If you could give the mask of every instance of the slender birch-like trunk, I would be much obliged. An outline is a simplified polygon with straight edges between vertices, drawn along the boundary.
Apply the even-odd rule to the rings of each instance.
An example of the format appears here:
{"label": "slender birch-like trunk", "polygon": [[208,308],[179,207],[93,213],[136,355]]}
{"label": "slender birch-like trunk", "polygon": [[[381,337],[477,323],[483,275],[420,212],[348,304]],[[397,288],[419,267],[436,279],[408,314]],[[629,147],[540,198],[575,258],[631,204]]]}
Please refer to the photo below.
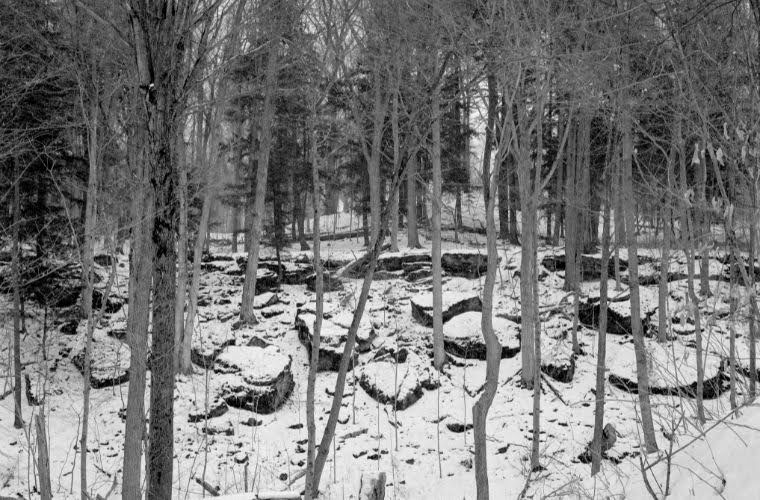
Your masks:
{"label": "slender birch-like trunk", "polygon": [[442,297],[441,239],[441,210],[442,198],[441,151],[441,124],[439,104],[439,89],[435,87],[433,91],[431,108],[432,118],[432,147],[431,151],[432,163],[433,190],[432,195],[432,243],[433,317],[433,337],[434,365],[437,370],[442,370],[445,359],[443,340]]}

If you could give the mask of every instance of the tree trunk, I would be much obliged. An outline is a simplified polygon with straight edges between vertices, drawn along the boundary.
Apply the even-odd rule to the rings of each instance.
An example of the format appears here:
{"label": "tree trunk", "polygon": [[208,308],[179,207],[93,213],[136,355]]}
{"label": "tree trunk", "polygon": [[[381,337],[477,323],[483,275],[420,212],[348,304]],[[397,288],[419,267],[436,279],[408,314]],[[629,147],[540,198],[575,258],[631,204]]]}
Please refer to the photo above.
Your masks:
{"label": "tree trunk", "polygon": [[748,261],[751,272],[749,273],[750,281],[750,304],[749,327],[749,365],[750,377],[749,390],[750,398],[755,399],[757,392],[756,343],[755,342],[757,337],[756,326],[758,311],[755,290],[755,269],[758,215],[757,202],[757,192],[758,188],[757,179],[757,163],[754,170],[752,177],[749,240],[749,250]]}
{"label": "tree trunk", "polygon": [[552,237],[552,245],[558,245],[561,237],[561,229],[564,222],[562,217],[563,211],[563,204],[564,192],[563,187],[564,181],[563,176],[565,168],[564,166],[565,162],[561,162],[556,172],[555,185],[556,199],[554,205],[555,212],[554,231]]}
{"label": "tree trunk", "polygon": [[497,80],[494,72],[490,65],[487,68],[487,86],[488,92],[487,111],[482,170],[482,178],[484,198],[487,207],[490,195],[490,181],[491,177],[490,170],[491,159],[494,140],[494,126],[496,117],[498,102]]}
{"label": "tree trunk", "polygon": [[434,365],[437,370],[442,371],[445,358],[443,340],[442,291],[441,244],[441,221],[442,189],[441,160],[441,124],[439,102],[439,91],[436,87],[433,91],[431,110],[432,116],[432,147],[431,151],[433,184],[432,201],[432,259],[433,303],[433,337]]}
{"label": "tree trunk", "polygon": [[[177,372],[185,374],[192,373],[192,365],[184,362],[190,358],[184,356],[184,351],[190,351],[191,347],[192,328],[186,337],[184,330],[185,324],[185,308],[187,293],[188,270],[187,265],[188,230],[187,166],[184,141],[180,133],[177,146],[178,174],[179,183],[178,188],[179,230],[177,245],[177,281],[175,295],[175,364]],[[196,127],[202,126],[196,122]],[[201,115],[197,112],[196,116]]]}
{"label": "tree trunk", "polygon": [[487,447],[486,432],[487,416],[497,391],[502,347],[493,329],[492,317],[493,313],[493,291],[496,279],[498,260],[496,242],[497,238],[494,209],[497,187],[499,183],[501,166],[496,162],[494,168],[493,179],[484,177],[488,182],[488,187],[490,191],[486,207],[487,265],[487,270],[484,287],[482,294],[482,310],[481,327],[486,345],[486,380],[481,396],[473,406],[473,433],[475,449],[474,460],[477,494],[478,500],[489,499],[489,484],[487,462]]}
{"label": "tree trunk", "polygon": [[[318,495],[318,477],[315,477],[315,449],[317,445],[315,415],[315,393],[316,379],[319,363],[320,336],[323,314],[324,295],[323,290],[323,272],[320,254],[320,231],[313,231],[313,264],[315,272],[316,313],[313,332],[310,361],[307,383],[307,396],[306,409],[308,438],[307,459],[307,471],[304,496],[306,500],[310,500]],[[317,137],[316,130],[313,125],[311,143],[311,156],[313,185],[314,219],[316,225],[321,214],[320,207],[320,189],[318,167]],[[316,116],[316,110],[312,114]]]}
{"label": "tree trunk", "polygon": [[[608,314],[608,268],[610,257],[610,197],[608,195],[604,205],[603,224],[600,293],[600,308],[596,371],[595,412],[594,432],[591,450],[592,463],[591,468],[591,476],[595,475],[601,468],[605,402],[606,341]],[[611,192],[607,188],[607,193]]]}
{"label": "tree trunk", "polygon": [[371,216],[371,230],[370,241],[374,242],[378,238],[380,231],[382,201],[382,197],[380,177],[380,165],[382,150],[383,126],[386,114],[387,102],[383,93],[382,82],[376,81],[374,85],[373,122],[373,127],[371,145],[371,151],[367,151],[363,140],[362,142],[367,163],[368,173],[370,206]]}
{"label": "tree trunk", "polygon": [[415,149],[408,159],[406,176],[407,186],[407,226],[408,248],[421,248],[418,235],[417,224],[417,196],[416,192],[417,160],[417,152]]}
{"label": "tree trunk", "polygon": [[518,180],[516,171],[515,160],[512,155],[507,155],[507,165],[509,174],[509,228],[508,241],[515,245],[520,245],[517,221],[517,210],[519,203],[518,197],[519,193]]}
{"label": "tree trunk", "polygon": [[14,428],[23,429],[22,409],[21,342],[21,315],[23,314],[21,306],[21,256],[20,233],[21,216],[20,211],[20,172],[15,158],[11,158],[13,173],[14,190],[13,207],[13,254],[12,258],[13,276],[13,298],[14,306],[13,323],[14,327],[13,350],[14,382]]}
{"label": "tree trunk", "polygon": [[522,363],[521,378],[526,387],[533,389],[536,373],[541,368],[536,364],[535,337],[538,333],[535,328],[538,305],[535,302],[535,284],[531,278],[534,274],[536,264],[535,260],[534,235],[536,221],[535,210],[530,178],[532,163],[524,158],[519,158],[517,167],[520,186],[520,195],[522,234],[522,244],[520,273],[521,321],[521,355]]}
{"label": "tree trunk", "polygon": [[37,438],[37,444],[38,462],[37,467],[40,481],[39,488],[41,500],[52,500],[52,493],[50,473],[49,454],[46,431],[44,420],[44,406],[43,411],[35,415],[35,419]]}
{"label": "tree trunk", "polygon": [[[710,219],[707,207],[706,195],[707,173],[707,167],[704,149],[700,154],[700,161],[698,171],[698,183],[697,187],[698,205],[700,214],[699,221],[700,240],[701,245],[700,260],[700,295],[706,297],[710,295],[709,280],[709,248],[708,241],[712,240],[712,235],[710,229]],[[706,150],[707,146],[706,137],[702,145]]]}
{"label": "tree trunk", "polygon": [[621,113],[622,149],[623,201],[626,227],[632,231],[628,240],[628,261],[632,333],[635,351],[640,408],[646,453],[657,451],[657,446],[650,401],[648,367],[647,356],[642,328],[640,309],[640,297],[638,275],[637,238],[634,231],[636,214],[633,190],[632,162],[633,148],[631,104],[625,97],[622,101],[624,108]]}
{"label": "tree trunk", "polygon": [[270,151],[272,142],[272,126],[274,119],[275,106],[274,97],[277,81],[278,53],[279,41],[273,40],[270,45],[265,80],[265,92],[262,117],[260,124],[260,142],[256,174],[255,197],[254,202],[249,204],[248,215],[251,219],[249,233],[246,238],[247,263],[242,295],[240,319],[243,323],[254,324],[258,322],[254,313],[254,302],[259,256],[260,242],[265,211],[265,202]]}
{"label": "tree trunk", "polygon": [[[130,162],[136,171],[140,183],[137,188],[132,207],[132,228],[130,240],[130,267],[128,293],[129,293],[126,336],[127,342],[130,349],[129,386],[127,403],[123,462],[122,495],[125,500],[142,500],[141,465],[145,427],[145,396],[147,351],[153,260],[153,248],[150,236],[153,231],[153,199],[146,170],[144,153],[141,149],[137,151],[138,146],[132,146],[130,150]],[[143,145],[143,139],[136,139],[137,145]]]}
{"label": "tree trunk", "polygon": [[92,338],[94,329],[92,307],[92,300],[94,283],[92,273],[93,261],[94,235],[97,213],[98,177],[98,147],[99,109],[97,96],[91,96],[90,110],[86,112],[88,143],[88,182],[86,206],[84,243],[82,251],[82,279],[84,286],[82,301],[84,315],[87,321],[84,351],[83,374],[83,406],[80,445],[80,488],[82,500],[89,500],[87,480],[87,449],[89,422],[89,410],[91,383],[91,360]]}
{"label": "tree trunk", "polygon": [[670,317],[668,313],[669,274],[672,226],[671,191],[673,187],[672,179],[673,177],[673,168],[677,147],[675,140],[671,147],[666,169],[666,187],[662,202],[661,210],[663,221],[663,238],[658,300],[658,341],[662,343],[666,342],[668,327],[670,321]]}
{"label": "tree trunk", "polygon": [[[391,252],[399,252],[398,240],[399,220],[399,184],[390,192],[390,248]],[[398,83],[393,96],[391,111],[391,122],[393,146],[393,161],[394,169],[399,169],[401,161],[400,148],[399,116],[398,107]]]}
{"label": "tree trunk", "polygon": [[578,239],[578,205],[576,193],[577,182],[576,177],[577,172],[578,140],[579,131],[574,126],[570,133],[570,141],[566,163],[565,192],[565,224],[566,228],[565,233],[565,275],[564,290],[573,292],[576,288],[580,279],[577,267]]}
{"label": "tree trunk", "polygon": [[[509,224],[509,211],[510,207],[509,184],[511,169],[506,165],[499,167],[499,176],[497,180],[498,212],[499,219],[498,230],[498,238],[507,241],[510,235]],[[508,161],[505,157],[504,164]]]}

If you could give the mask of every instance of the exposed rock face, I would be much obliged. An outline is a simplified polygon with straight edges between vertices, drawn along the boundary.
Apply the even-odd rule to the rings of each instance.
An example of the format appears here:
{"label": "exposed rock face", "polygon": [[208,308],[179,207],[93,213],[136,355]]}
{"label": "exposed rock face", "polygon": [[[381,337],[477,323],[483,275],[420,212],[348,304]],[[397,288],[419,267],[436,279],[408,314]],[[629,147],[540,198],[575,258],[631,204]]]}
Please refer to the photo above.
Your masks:
{"label": "exposed rock face", "polygon": [[433,367],[416,354],[411,353],[405,357],[405,362],[397,364],[391,360],[372,361],[362,366],[359,372],[358,380],[359,384],[370,397],[383,404],[395,404],[397,410],[403,410],[409,407],[420,399],[424,393],[423,388],[432,389],[436,387],[436,376],[432,373]]}
{"label": "exposed rock face", "polygon": [[[581,257],[581,277],[582,281],[597,280],[601,279],[601,256],[584,254]],[[541,259],[541,265],[551,272],[564,271],[566,268],[566,257],[563,253],[562,254],[547,255]],[[610,259],[608,266],[608,276],[614,276],[615,270],[614,260]],[[623,259],[619,259],[621,272],[627,270],[627,261]]]}
{"label": "exposed rock face", "polygon": [[[91,357],[91,385],[94,389],[119,385],[129,380],[130,349],[127,345],[112,337],[102,336],[93,339]],[[84,350],[82,344],[76,349],[71,358],[74,365],[83,373],[84,367]]]}
{"label": "exposed rock face", "polygon": [[229,346],[217,357],[214,368],[221,380],[220,396],[228,405],[264,414],[273,413],[284,403],[294,387],[294,382],[291,370],[291,358],[274,347]]}
{"label": "exposed rock face", "polygon": [[[323,318],[320,333],[319,360],[318,371],[338,371],[346,340],[348,336],[348,331],[350,324],[350,319],[341,317],[350,314],[346,312],[334,318],[329,319]],[[309,357],[311,356],[314,321],[316,317],[312,312],[299,310],[296,315],[295,325],[301,342],[307,349]],[[363,319],[357,334],[355,349],[349,367],[353,366],[357,358],[357,352],[366,352],[375,336],[374,329],[367,319]]]}
{"label": "exposed rock face", "polygon": [[[624,299],[608,302],[608,316],[607,333],[618,335],[632,335],[632,329],[630,303],[630,296],[626,294]],[[651,319],[656,314],[658,305],[657,289],[652,288],[640,287],[640,311],[643,334],[648,335],[651,328]],[[591,328],[599,329],[599,322],[600,306],[597,297],[596,300],[579,304],[579,319],[581,323]]]}
{"label": "exposed rock face", "polygon": [[[415,263],[431,263],[431,256],[429,252],[424,250],[412,250],[410,251],[384,253],[379,255],[375,271],[377,272],[382,271],[395,272],[404,270],[404,265]],[[365,254],[342,269],[341,275],[350,278],[362,278],[367,270],[369,262],[369,252]]]}
{"label": "exposed rock face", "polygon": [[[480,312],[482,309],[482,303],[478,295],[467,295],[459,293],[444,292],[442,302],[442,315],[444,323],[448,321],[455,316],[470,311]],[[433,301],[432,292],[427,294],[415,296],[410,301],[412,314],[413,318],[423,325],[429,327],[433,327]]]}
{"label": "exposed rock face", "polygon": [[443,252],[441,256],[441,261],[442,269],[451,276],[463,277],[473,279],[484,275],[487,269],[487,254],[476,250],[457,250]]}
{"label": "exposed rock face", "polygon": [[[697,376],[695,359],[696,351],[680,342],[662,344],[645,338],[648,361],[650,390],[651,394],[696,397]],[[638,393],[638,384],[636,374],[635,353],[632,343],[612,343],[608,348],[608,365],[610,369],[609,381],[612,385],[633,394]],[[704,399],[715,399],[728,389],[727,376],[724,363],[719,356],[707,354],[704,366]]]}
{"label": "exposed rock face", "polygon": [[[337,275],[329,273],[323,273],[323,291],[326,293],[344,290],[343,289],[343,282]],[[306,279],[306,286],[309,291],[316,292],[316,274],[311,274]]]}
{"label": "exposed rock face", "polygon": [[[444,349],[451,354],[463,358],[486,360],[486,346],[481,329],[482,313],[470,311],[456,316],[444,324],[443,330],[444,338]],[[493,327],[502,347],[501,357],[504,359],[513,357],[519,353],[520,347],[519,325],[507,319],[493,317]]]}

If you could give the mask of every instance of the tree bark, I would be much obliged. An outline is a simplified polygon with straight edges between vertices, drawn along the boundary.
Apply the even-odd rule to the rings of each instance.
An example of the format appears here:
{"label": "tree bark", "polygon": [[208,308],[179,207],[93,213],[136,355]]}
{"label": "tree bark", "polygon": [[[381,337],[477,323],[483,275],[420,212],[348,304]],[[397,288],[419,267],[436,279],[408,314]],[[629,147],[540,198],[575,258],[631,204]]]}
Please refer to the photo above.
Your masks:
{"label": "tree bark", "polygon": [[21,256],[20,233],[21,216],[20,211],[20,173],[16,158],[11,158],[13,173],[14,190],[13,207],[13,254],[12,258],[13,276],[13,301],[14,305],[13,324],[14,328],[13,349],[14,383],[14,428],[23,429],[22,406],[21,345],[21,317],[22,313],[21,302]]}
{"label": "tree bark", "polygon": [[249,203],[249,208],[247,216],[251,219],[249,233],[246,238],[247,263],[241,303],[241,321],[248,324],[254,324],[258,322],[254,313],[254,302],[259,256],[259,251],[265,208],[265,202],[270,151],[272,142],[272,126],[274,119],[274,94],[276,90],[279,40],[271,39],[269,49],[265,80],[263,111],[260,126],[260,142],[256,174],[255,196],[253,203]]}
{"label": "tree bark", "polygon": [[[591,450],[592,463],[591,468],[591,476],[595,475],[601,469],[603,431],[604,425],[605,395],[606,347],[606,339],[608,315],[608,268],[610,257],[610,197],[608,195],[604,204],[603,223],[600,293],[600,307],[596,375],[596,389],[594,433]],[[607,193],[611,192],[607,188]]]}
{"label": "tree bark", "polygon": [[494,208],[501,168],[499,162],[495,162],[493,179],[483,176],[488,182],[490,193],[486,207],[487,265],[487,270],[482,297],[483,304],[482,309],[481,328],[486,346],[486,380],[481,396],[473,406],[473,431],[475,450],[474,460],[477,494],[479,500],[489,499],[489,484],[487,462],[487,443],[486,438],[487,416],[498,389],[498,381],[502,347],[493,329],[492,317],[493,313],[493,290],[495,284],[498,260],[496,243],[497,237],[494,213]]}
{"label": "tree bark", "polygon": [[97,213],[98,177],[98,153],[99,105],[96,91],[91,98],[90,107],[86,113],[88,144],[88,161],[89,161],[84,243],[82,251],[82,279],[84,286],[82,301],[84,315],[87,321],[84,351],[83,372],[83,403],[82,422],[80,442],[80,488],[82,500],[89,500],[87,480],[87,447],[89,423],[89,410],[91,383],[91,360],[92,338],[94,329],[92,308],[93,282],[92,270],[93,260],[94,235]]}
{"label": "tree bark", "polygon": [[[187,374],[192,372],[192,366],[189,362],[189,356],[184,356],[185,351],[190,351],[191,345],[192,329],[185,336],[185,307],[187,295],[188,270],[187,265],[188,229],[188,218],[187,214],[188,206],[188,185],[187,166],[184,141],[181,133],[178,138],[177,150],[178,188],[179,232],[177,242],[177,281],[175,295],[175,364],[177,373]],[[201,124],[196,122],[196,127],[200,128]],[[197,118],[201,113],[196,113]],[[200,133],[196,134],[200,137]]]}
{"label": "tree bark", "polygon": [[[391,111],[391,123],[393,146],[393,161],[394,169],[399,169],[401,161],[400,148],[399,115],[398,106],[398,91],[398,79],[393,97]],[[390,248],[391,252],[399,252],[398,240],[399,220],[399,184],[390,193]]]}
{"label": "tree bark", "polygon": [[445,358],[443,340],[442,291],[441,244],[441,221],[442,189],[441,160],[441,124],[439,104],[439,89],[435,88],[433,92],[431,109],[432,117],[432,147],[431,151],[432,163],[433,190],[432,195],[432,264],[433,296],[433,335],[434,365],[437,370],[442,371]]}
{"label": "tree bark", "polygon": [[645,447],[647,453],[656,451],[657,447],[650,400],[647,354],[644,342],[640,311],[640,297],[638,275],[637,237],[634,231],[636,214],[633,190],[632,162],[633,148],[631,105],[627,98],[624,98],[621,116],[622,141],[622,148],[623,202],[626,227],[632,231],[628,240],[628,262],[632,332],[636,361],[638,390]]}
{"label": "tree bark", "polygon": [[35,415],[35,419],[37,438],[37,444],[38,462],[37,466],[39,477],[39,488],[41,500],[52,500],[52,493],[50,473],[49,454],[46,431],[44,420],[44,411]]}
{"label": "tree bark", "polygon": [[[307,470],[304,496],[306,500],[310,500],[318,495],[318,479],[315,475],[315,449],[317,445],[315,415],[315,393],[316,379],[319,363],[320,334],[323,316],[324,293],[322,264],[320,254],[320,232],[315,230],[313,234],[313,264],[315,272],[316,312],[314,325],[309,369],[307,383],[307,399],[306,406],[308,439],[307,458]],[[319,173],[318,169],[316,121],[314,116],[314,123],[312,127],[311,148],[311,161],[312,165],[314,222],[316,228],[321,214]],[[316,111],[312,112],[316,116]]]}
{"label": "tree bark", "polygon": [[417,196],[416,192],[417,160],[417,151],[413,150],[408,160],[406,176],[407,196],[407,235],[409,248],[421,248],[419,240],[417,224]]}

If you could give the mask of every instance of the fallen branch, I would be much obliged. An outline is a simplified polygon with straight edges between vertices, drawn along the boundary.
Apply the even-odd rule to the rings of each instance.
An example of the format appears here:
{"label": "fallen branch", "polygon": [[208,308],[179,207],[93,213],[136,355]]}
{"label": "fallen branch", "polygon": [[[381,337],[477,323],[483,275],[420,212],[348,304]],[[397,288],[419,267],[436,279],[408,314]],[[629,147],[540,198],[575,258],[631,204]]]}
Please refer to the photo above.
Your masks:
{"label": "fallen branch", "polygon": [[218,488],[211,485],[203,479],[196,476],[194,478],[197,484],[203,487],[205,491],[209,493],[210,495],[215,497],[219,497],[219,492]]}
{"label": "fallen branch", "polygon": [[557,398],[566,406],[568,406],[568,404],[562,397],[558,391],[552,384],[548,379],[546,375],[542,373],[541,375],[543,380],[546,384],[552,391]]}

